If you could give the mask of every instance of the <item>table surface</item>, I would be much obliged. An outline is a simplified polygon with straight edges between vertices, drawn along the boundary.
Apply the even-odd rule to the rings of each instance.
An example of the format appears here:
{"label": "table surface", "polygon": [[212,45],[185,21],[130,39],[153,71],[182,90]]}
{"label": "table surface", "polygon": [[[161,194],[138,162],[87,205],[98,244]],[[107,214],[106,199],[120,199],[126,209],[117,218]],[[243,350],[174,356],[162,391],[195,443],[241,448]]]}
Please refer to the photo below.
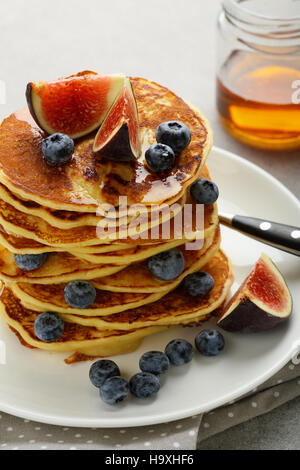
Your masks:
{"label": "table surface", "polygon": [[[37,0],[11,0],[0,4],[0,27],[1,35],[0,56],[1,64],[0,79],[6,83],[6,104],[0,104],[0,115],[4,116],[25,104],[24,93],[26,82],[53,79],[87,69],[105,73],[123,72],[129,75],[146,77],[165,85],[197,106],[211,122],[214,132],[216,145],[250,160],[270,172],[300,198],[300,152],[284,153],[274,153],[252,149],[237,142],[225,133],[218,120],[215,104],[216,34],[216,20],[222,0],[214,0],[210,2],[187,0],[183,2],[179,0],[111,0],[107,2],[92,0],[85,2],[81,0],[54,0],[48,2]],[[274,412],[265,417],[265,440],[274,448],[284,446],[284,435],[273,433],[272,420],[276,423],[277,416]],[[234,429],[226,433],[227,442],[233,442],[236,449],[243,446]],[[212,438],[209,443],[210,448],[219,447],[220,438]],[[300,411],[299,401],[289,404],[289,410]],[[291,416],[287,413],[281,420],[281,424],[286,427]],[[254,427],[260,425],[259,417],[254,423]],[[295,432],[300,431],[299,422]]]}

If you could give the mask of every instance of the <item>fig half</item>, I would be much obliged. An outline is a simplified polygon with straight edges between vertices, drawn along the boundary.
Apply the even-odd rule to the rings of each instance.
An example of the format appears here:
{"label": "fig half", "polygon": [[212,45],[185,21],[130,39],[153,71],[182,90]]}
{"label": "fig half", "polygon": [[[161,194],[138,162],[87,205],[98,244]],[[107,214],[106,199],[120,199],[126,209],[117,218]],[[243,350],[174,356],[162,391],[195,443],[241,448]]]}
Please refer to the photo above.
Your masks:
{"label": "fig half", "polygon": [[96,129],[100,127],[108,111],[123,88],[125,76],[121,74],[111,75],[100,75],[94,72],[88,71],[84,71],[72,76],[56,80],[56,81],[29,83],[27,86],[26,97],[30,112],[37,123],[41,128],[49,134],[53,134],[58,132],[66,134],[74,139],[84,136]]}
{"label": "fig half", "polygon": [[292,311],[292,299],[288,288],[281,274],[271,260],[266,254],[262,255],[250,273],[224,310],[217,324],[224,329],[231,332],[258,332],[270,329],[282,322],[288,319]]}
{"label": "fig half", "polygon": [[111,160],[120,161],[130,161],[138,158],[141,153],[141,143],[139,127],[138,111],[136,102],[131,83],[129,78],[125,78],[123,87],[119,95],[103,122],[95,138],[93,150],[102,156]]}

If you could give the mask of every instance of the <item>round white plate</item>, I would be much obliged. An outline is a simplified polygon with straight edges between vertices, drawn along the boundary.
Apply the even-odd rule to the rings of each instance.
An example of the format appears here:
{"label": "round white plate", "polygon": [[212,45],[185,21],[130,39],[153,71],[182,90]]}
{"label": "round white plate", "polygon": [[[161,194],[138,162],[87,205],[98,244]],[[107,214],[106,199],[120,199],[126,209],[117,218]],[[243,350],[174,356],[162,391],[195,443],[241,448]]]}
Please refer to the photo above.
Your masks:
{"label": "round white plate", "polygon": [[[294,300],[294,313],[289,322],[269,332],[245,335],[225,333],[226,348],[222,354],[215,358],[205,358],[197,354],[191,365],[180,368],[172,368],[167,377],[163,379],[163,385],[156,399],[148,401],[141,401],[131,398],[118,407],[109,407],[100,400],[97,389],[91,385],[88,378],[89,362],[68,366],[63,363],[64,355],[31,350],[21,346],[15,336],[4,323],[0,320],[0,339],[6,344],[6,365],[0,365],[0,409],[11,414],[36,421],[67,426],[86,427],[128,427],[164,423],[211,410],[239,397],[255,388],[269,378],[288,362],[300,346],[300,267],[299,258],[268,247],[229,229],[223,229],[223,247],[231,258],[236,272],[234,291],[248,273],[263,251],[272,258],[286,278]],[[298,200],[279,182],[256,166],[228,152],[215,148],[209,158],[209,165],[213,178],[221,189],[220,210],[234,213],[250,215],[300,226],[300,205]],[[139,349],[134,353],[114,358],[119,365],[124,376],[128,378],[138,371],[139,357],[147,350],[162,350],[171,339],[182,337],[192,341],[201,328],[178,328],[147,338]]]}

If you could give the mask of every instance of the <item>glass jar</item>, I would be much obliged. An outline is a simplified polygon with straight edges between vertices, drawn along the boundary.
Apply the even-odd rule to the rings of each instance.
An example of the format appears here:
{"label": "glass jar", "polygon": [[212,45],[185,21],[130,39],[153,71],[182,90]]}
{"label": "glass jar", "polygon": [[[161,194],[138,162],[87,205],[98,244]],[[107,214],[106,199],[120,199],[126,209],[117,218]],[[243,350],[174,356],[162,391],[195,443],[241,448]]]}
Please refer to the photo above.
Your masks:
{"label": "glass jar", "polygon": [[223,8],[218,21],[218,61],[217,84],[217,107],[223,127],[237,139],[251,146],[275,150],[286,150],[300,148],[300,0],[223,0]]}

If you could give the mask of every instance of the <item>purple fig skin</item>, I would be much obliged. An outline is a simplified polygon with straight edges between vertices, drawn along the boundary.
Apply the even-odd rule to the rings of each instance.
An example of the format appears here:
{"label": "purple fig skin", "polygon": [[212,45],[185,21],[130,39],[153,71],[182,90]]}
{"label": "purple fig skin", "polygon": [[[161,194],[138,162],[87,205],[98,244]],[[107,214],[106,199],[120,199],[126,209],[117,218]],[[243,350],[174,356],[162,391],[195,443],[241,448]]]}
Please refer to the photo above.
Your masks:
{"label": "purple fig skin", "polygon": [[129,132],[127,124],[124,124],[113,138],[105,147],[95,154],[110,160],[122,162],[128,162],[136,160],[136,156],[133,153],[131,149],[129,137]]}
{"label": "purple fig skin", "polygon": [[37,117],[32,104],[32,84],[30,83],[27,84],[25,95],[29,110],[33,118],[39,127],[41,128]]}
{"label": "purple fig skin", "polygon": [[287,320],[290,315],[282,317],[277,317],[266,312],[261,309],[248,298],[240,300],[240,301],[234,310],[224,318],[218,321],[218,326],[229,332],[256,333],[274,328],[279,324]]}

